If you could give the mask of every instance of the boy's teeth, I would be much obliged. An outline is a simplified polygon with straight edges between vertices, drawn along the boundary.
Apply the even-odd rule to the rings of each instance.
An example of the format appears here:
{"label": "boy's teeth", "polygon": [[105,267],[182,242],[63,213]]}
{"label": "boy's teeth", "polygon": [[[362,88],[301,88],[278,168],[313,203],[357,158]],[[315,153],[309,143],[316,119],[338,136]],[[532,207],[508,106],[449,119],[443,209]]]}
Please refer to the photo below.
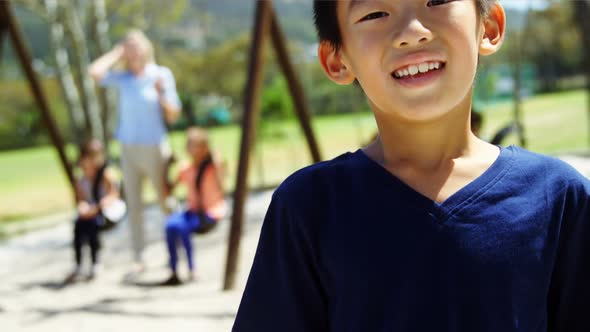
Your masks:
{"label": "boy's teeth", "polygon": [[435,62],[425,63],[427,62],[416,65],[411,65],[403,69],[401,69],[395,72],[395,77],[400,78],[411,75],[413,76],[419,73],[425,73],[429,71],[438,69],[441,67],[441,63],[437,62]]}

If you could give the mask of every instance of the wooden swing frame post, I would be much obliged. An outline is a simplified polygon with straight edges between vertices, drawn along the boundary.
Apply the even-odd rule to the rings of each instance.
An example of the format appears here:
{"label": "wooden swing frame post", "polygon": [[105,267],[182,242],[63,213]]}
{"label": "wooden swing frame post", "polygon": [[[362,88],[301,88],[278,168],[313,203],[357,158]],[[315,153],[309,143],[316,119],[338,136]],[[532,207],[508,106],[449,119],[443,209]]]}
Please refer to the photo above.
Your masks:
{"label": "wooden swing frame post", "polygon": [[50,110],[49,104],[39,79],[32,66],[32,58],[23,38],[21,30],[11,8],[11,1],[0,1],[0,22],[4,22],[0,27],[3,32],[0,32],[0,42],[1,36],[7,32],[11,40],[22,68],[28,80],[31,91],[41,114],[43,122],[48,131],[50,139],[58,154],[61,163],[70,185],[74,199],[75,197],[75,180],[72,167],[67,158],[64,147],[64,140],[60,134],[56,123]]}
{"label": "wooden swing frame post", "polygon": [[249,55],[248,77],[245,92],[244,113],[242,121],[242,132],[237,177],[234,194],[233,209],[228,244],[228,250],[223,290],[232,290],[235,286],[237,265],[243,226],[244,205],[246,201],[248,177],[248,171],[250,156],[256,135],[258,119],[260,115],[259,102],[262,86],[264,61],[263,56],[263,44],[270,37],[280,67],[287,80],[290,93],[292,97],[297,118],[301,126],[313,160],[318,163],[321,159],[321,154],[311,126],[310,115],[303,89],[298,79],[294,68],[289,58],[288,50],[276,15],[272,7],[272,0],[266,1],[256,1],[255,22],[252,34],[252,42]]}

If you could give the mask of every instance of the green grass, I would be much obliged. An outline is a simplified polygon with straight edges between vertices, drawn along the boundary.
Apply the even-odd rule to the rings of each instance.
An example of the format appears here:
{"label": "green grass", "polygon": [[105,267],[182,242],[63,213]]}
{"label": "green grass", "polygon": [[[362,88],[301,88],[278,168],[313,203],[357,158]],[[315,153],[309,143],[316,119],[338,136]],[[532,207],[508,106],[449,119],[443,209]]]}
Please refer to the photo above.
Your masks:
{"label": "green grass", "polygon": [[[41,147],[0,153],[0,222],[16,221],[71,209],[72,197],[55,151],[50,147]],[[560,152],[586,149],[588,145],[587,130],[586,99],[583,90],[538,96],[526,100],[523,106],[525,128],[530,150],[552,154]],[[310,163],[309,152],[298,125],[293,119],[279,124],[266,124],[281,136],[263,138],[257,150],[253,150],[250,167],[249,185],[253,187],[277,184],[294,171]],[[324,159],[330,159],[346,151],[356,150],[374,134],[376,127],[371,113],[357,113],[313,118],[313,125]],[[210,130],[213,147],[222,154],[227,163],[226,189],[231,190],[235,182],[240,136],[239,126],[228,126]],[[508,102],[488,106],[483,108],[485,118],[483,135],[488,138],[511,119],[513,105]],[[174,133],[171,137],[173,148],[180,158],[184,158],[184,138],[182,133]],[[146,200],[153,200],[155,195],[152,190],[146,190],[145,196]],[[115,145],[113,151],[116,155],[118,150]]]}
{"label": "green grass", "polygon": [[2,170],[0,174],[0,221],[20,219],[54,212],[68,208],[72,201],[70,189],[67,185],[66,178],[58,162],[57,153],[49,147],[38,148],[0,153],[0,163]]}
{"label": "green grass", "polygon": [[[585,91],[571,91],[559,93],[536,96],[525,101],[523,107],[524,122],[527,141],[527,148],[533,151],[549,154],[555,154],[561,152],[588,149],[588,117],[586,109],[587,99]],[[513,109],[512,103],[508,102],[484,108],[484,134],[489,138],[496,131],[511,120]],[[515,139],[508,142],[516,144]]]}
{"label": "green grass", "polygon": [[[50,146],[0,153],[0,222],[16,221],[71,209],[73,199],[64,174],[59,163],[57,154]],[[309,152],[298,125],[293,119],[280,124],[268,124],[276,132],[280,132],[282,136],[262,139],[260,149],[254,149],[251,157],[249,183],[251,187],[267,186],[280,183],[287,175],[310,163]],[[343,151],[357,149],[374,131],[375,126],[370,112],[318,118],[314,120],[314,129],[317,135],[324,158],[332,158]],[[236,125],[210,129],[212,145],[224,157],[227,166],[225,186],[227,190],[232,190],[235,180],[241,131]],[[170,136],[173,149],[180,159],[185,158],[184,148],[185,140],[182,132],[175,132]],[[150,185],[146,183],[144,197],[148,201],[155,200],[155,194]],[[114,155],[118,155],[119,147],[115,145],[111,150]],[[178,194],[183,195],[182,189]]]}

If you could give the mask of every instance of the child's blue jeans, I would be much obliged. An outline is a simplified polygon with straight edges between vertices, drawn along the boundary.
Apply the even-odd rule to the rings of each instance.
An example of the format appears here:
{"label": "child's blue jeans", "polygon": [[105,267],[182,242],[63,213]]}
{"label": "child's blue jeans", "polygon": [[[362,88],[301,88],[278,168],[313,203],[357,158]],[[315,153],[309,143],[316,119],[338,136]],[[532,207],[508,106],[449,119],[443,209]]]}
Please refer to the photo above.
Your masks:
{"label": "child's blue jeans", "polygon": [[216,221],[205,214],[203,214],[205,220],[201,220],[201,216],[194,212],[188,210],[183,212],[173,213],[168,217],[166,225],[166,238],[170,261],[170,267],[173,272],[176,272],[177,264],[178,260],[177,245],[180,241],[185,249],[190,271],[194,270],[193,250],[191,237],[193,232],[198,232],[199,229],[208,225],[206,224],[216,223]]}

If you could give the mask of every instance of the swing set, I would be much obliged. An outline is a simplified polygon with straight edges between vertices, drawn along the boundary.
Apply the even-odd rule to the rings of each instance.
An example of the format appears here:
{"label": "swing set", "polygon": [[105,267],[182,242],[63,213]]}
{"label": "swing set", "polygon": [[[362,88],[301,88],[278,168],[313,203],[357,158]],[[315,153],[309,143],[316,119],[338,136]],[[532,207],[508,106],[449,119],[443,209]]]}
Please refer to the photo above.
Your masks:
{"label": "swing set", "polygon": [[[241,128],[241,138],[237,176],[233,198],[233,213],[231,217],[231,227],[228,236],[228,249],[223,290],[229,290],[234,287],[242,233],[244,208],[248,191],[247,187],[251,153],[255,140],[260,114],[259,102],[261,98],[263,73],[264,72],[263,45],[267,40],[271,42],[280,68],[287,81],[290,94],[292,98],[297,119],[303,131],[313,162],[321,162],[321,156],[317,142],[311,126],[310,114],[302,86],[298,78],[289,56],[283,33],[271,0],[267,1],[256,1],[255,22],[252,33],[252,40],[249,53],[248,75],[244,96],[244,107]],[[56,151],[73,193],[75,192],[75,181],[72,163],[68,160],[65,150],[65,142],[59,131],[49,106],[48,100],[37,75],[32,66],[32,57],[23,37],[22,31],[16,18],[10,1],[0,1],[0,48],[6,34],[10,39],[42,117],[43,124],[47,128],[50,140]]]}
{"label": "swing set", "polygon": [[[313,162],[318,162],[322,159],[316,139],[311,126],[310,115],[303,89],[290,59],[284,36],[271,0],[256,1],[256,7],[249,56],[247,81],[244,92],[243,114],[241,126],[241,137],[235,189],[233,196],[233,208],[230,231],[228,235],[228,249],[223,290],[229,290],[235,287],[236,272],[243,226],[244,208],[248,191],[247,183],[250,164],[250,158],[255,140],[260,114],[259,102],[262,90],[262,83],[264,68],[263,45],[267,40],[271,41],[280,68],[286,79],[298,121],[305,137]],[[67,159],[64,147],[64,140],[60,134],[50,110],[48,101],[37,76],[31,65],[32,59],[13,11],[11,1],[0,1],[0,48],[5,35],[9,36],[28,81],[29,85],[42,117],[43,122],[48,131],[52,143],[58,154],[61,164],[73,191],[75,182],[71,163]],[[514,114],[514,122],[506,129],[504,134],[516,133],[524,144],[519,98],[516,98],[517,104]]]}

